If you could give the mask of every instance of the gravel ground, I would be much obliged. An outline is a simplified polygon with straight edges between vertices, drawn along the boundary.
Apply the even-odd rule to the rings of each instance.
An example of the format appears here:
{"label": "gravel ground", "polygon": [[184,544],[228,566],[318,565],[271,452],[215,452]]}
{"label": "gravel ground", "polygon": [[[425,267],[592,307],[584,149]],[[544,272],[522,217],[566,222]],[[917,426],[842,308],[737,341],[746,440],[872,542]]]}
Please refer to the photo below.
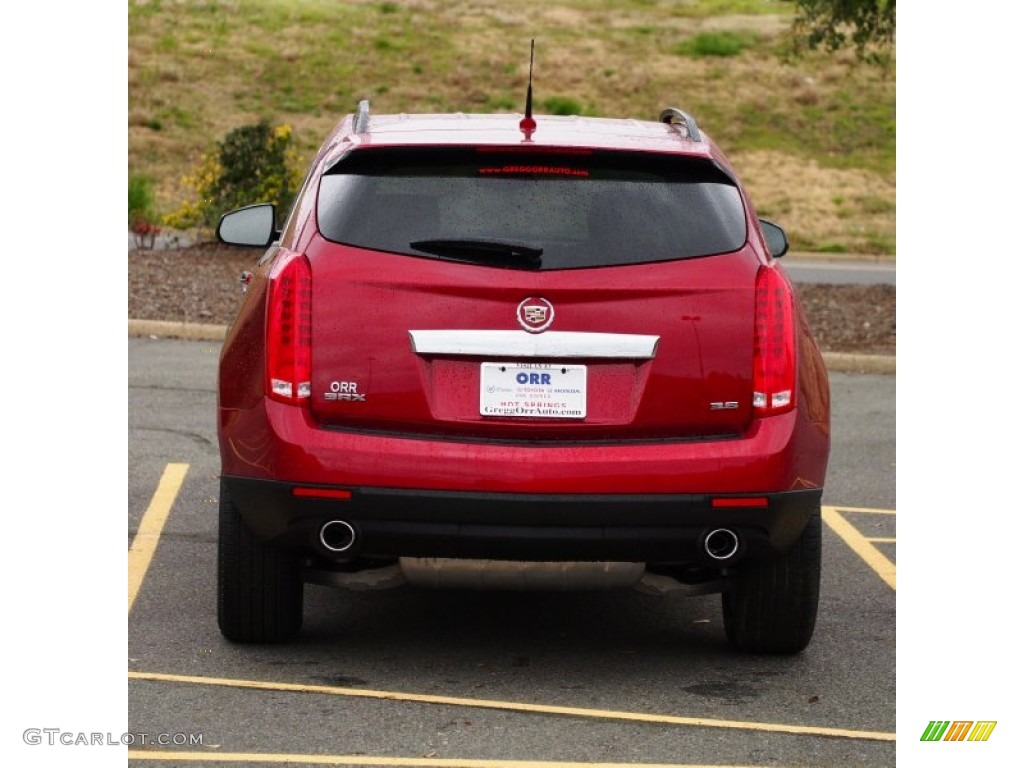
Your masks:
{"label": "gravel ground", "polygon": [[[128,317],[133,319],[230,325],[241,301],[238,277],[243,270],[252,269],[261,252],[213,244],[201,244],[172,250],[130,250],[128,254]],[[825,352],[896,355],[896,295],[894,285],[833,285],[799,284],[797,288],[807,317],[819,346]]]}

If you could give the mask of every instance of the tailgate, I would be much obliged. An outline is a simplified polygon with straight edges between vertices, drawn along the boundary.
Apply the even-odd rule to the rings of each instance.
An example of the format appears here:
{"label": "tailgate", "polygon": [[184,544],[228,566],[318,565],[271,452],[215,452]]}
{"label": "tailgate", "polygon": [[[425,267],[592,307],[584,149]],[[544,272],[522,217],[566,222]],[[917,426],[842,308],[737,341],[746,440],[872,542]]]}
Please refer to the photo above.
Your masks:
{"label": "tailgate", "polygon": [[380,252],[317,240],[307,251],[313,270],[313,417],[326,427],[483,439],[588,441],[722,436],[741,433],[751,417],[751,371],[756,258],[747,250],[704,258],[589,269],[533,272]]}

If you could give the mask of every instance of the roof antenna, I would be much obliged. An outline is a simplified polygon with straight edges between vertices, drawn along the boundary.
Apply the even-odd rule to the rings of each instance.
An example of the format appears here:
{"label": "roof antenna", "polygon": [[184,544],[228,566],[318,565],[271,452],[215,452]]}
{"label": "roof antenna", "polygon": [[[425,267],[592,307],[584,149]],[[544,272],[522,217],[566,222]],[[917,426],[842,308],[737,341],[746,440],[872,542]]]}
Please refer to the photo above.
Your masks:
{"label": "roof antenna", "polygon": [[535,40],[531,38],[531,52],[528,85],[526,99],[525,116],[520,122],[519,126],[525,137],[526,141],[530,141],[531,137],[537,126],[536,122],[532,116],[532,75],[534,56],[534,50]]}

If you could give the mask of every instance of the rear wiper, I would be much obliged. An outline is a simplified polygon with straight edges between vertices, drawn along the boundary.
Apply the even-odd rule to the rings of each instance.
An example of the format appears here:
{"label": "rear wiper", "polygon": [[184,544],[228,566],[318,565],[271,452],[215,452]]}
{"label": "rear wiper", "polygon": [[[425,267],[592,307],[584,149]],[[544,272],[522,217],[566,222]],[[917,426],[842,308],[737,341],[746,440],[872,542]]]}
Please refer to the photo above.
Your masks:
{"label": "rear wiper", "polygon": [[411,242],[410,248],[446,258],[474,262],[504,262],[510,266],[540,267],[543,249],[522,243],[497,240],[469,239],[431,239]]}

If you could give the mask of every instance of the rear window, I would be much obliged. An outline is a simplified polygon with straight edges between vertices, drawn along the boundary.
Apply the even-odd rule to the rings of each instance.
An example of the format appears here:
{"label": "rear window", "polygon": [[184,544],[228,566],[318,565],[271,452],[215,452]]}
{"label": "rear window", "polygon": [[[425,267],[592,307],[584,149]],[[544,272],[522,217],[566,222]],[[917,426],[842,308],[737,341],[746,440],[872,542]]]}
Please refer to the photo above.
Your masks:
{"label": "rear window", "polygon": [[374,148],[351,151],[321,178],[318,203],[318,224],[323,237],[336,242],[380,251],[514,268],[549,270],[584,268],[683,259],[738,250],[746,241],[746,223],[740,193],[728,176],[711,162],[696,158],[609,151],[516,151],[482,148]]}

